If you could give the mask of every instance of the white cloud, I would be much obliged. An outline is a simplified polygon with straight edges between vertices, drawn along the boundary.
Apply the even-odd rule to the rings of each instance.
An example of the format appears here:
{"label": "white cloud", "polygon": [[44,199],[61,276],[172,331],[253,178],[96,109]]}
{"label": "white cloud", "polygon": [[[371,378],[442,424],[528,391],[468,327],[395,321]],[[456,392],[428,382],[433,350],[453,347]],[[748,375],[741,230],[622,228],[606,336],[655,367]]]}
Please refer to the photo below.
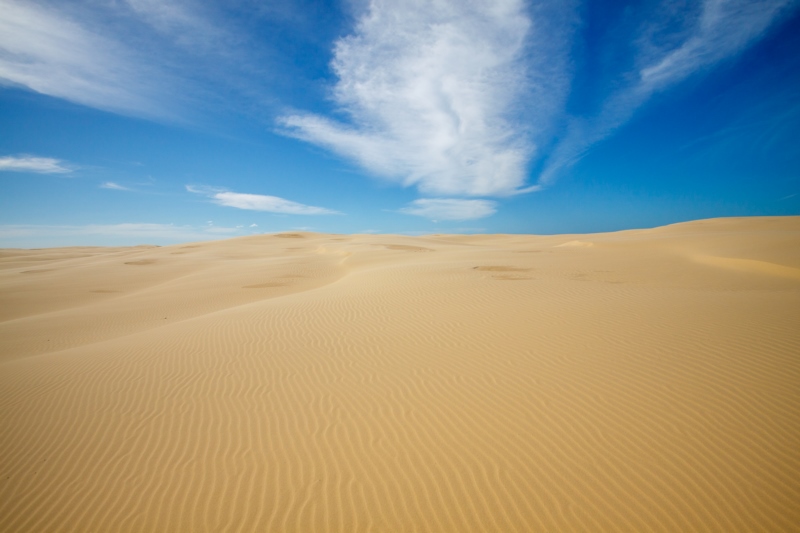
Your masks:
{"label": "white cloud", "polygon": [[659,54],[649,60],[639,73],[643,91],[652,91],[671,85],[685,78],[704,66],[713,64],[741,51],[764,33],[775,20],[795,0],[704,0],[699,20],[695,21],[696,29],[680,46],[663,55]]}
{"label": "white cloud", "polygon": [[[229,31],[226,20],[222,20],[222,13],[215,7],[215,2],[188,0],[125,0],[126,4],[140,19],[176,45],[193,55],[204,55],[209,56],[220,55],[225,56],[235,48],[242,39]],[[225,1],[218,4],[225,7]]]}
{"label": "white cloud", "polygon": [[53,158],[26,156],[12,157],[14,156],[8,156],[4,157],[0,157],[0,171],[30,172],[41,173],[66,173],[73,172],[71,168],[67,167],[63,161]]}
{"label": "white cloud", "polygon": [[259,225],[254,223],[249,226],[251,228],[259,227],[257,226]]}
{"label": "white cloud", "polygon": [[424,217],[434,221],[441,220],[468,220],[482,218],[495,214],[497,206],[496,202],[488,200],[470,199],[416,199],[409,206],[398,210],[402,213]]}
{"label": "white cloud", "polygon": [[[305,113],[290,114],[279,119],[283,133],[333,150],[376,174],[429,193],[463,195],[507,195],[517,193],[526,181],[528,163],[534,152],[533,137],[547,127],[566,96],[566,49],[570,27],[562,12],[571,12],[570,1],[557,8],[537,4],[534,13],[540,17],[531,19],[522,0],[442,0],[434,3],[426,0],[373,0],[358,22],[355,33],[336,42],[332,67],[338,78],[333,94],[336,105],[353,121],[348,125],[322,116]],[[533,121],[523,126],[520,117],[533,111]]]}
{"label": "white cloud", "polygon": [[166,2],[162,0],[125,0],[125,3],[151,25],[164,32],[174,32],[181,29],[188,28],[208,29],[204,20],[193,13],[184,2],[177,0]]}
{"label": "white cloud", "polygon": [[208,196],[219,205],[241,209],[269,212],[279,214],[304,215],[336,215],[341,213],[330,209],[306,205],[274,196],[231,192],[223,189],[187,185],[186,190],[190,192]]}
{"label": "white cloud", "polygon": [[91,25],[92,20],[80,20],[77,14],[68,15],[63,4],[58,8],[15,0],[3,0],[0,12],[0,81],[26,87],[34,91],[96,108],[123,113],[162,118],[171,117],[176,106],[175,102],[159,102],[164,93],[161,86],[166,75],[115,39],[97,33],[98,24]]}
{"label": "white cloud", "polygon": [[215,202],[221,205],[240,209],[262,211],[284,214],[307,215],[321,215],[338,214],[337,212],[329,209],[318,207],[305,205],[278,197],[265,195],[239,193],[231,192],[220,192],[213,196]]}
{"label": "white cloud", "polygon": [[[556,147],[539,179],[539,185],[546,185],[554,181],[564,169],[575,163],[595,143],[605,138],[630,119],[638,108],[649,100],[653,94],[670,88],[694,74],[700,72],[736,55],[762,37],[770,26],[789,12],[788,8],[796,6],[797,0],[704,0],[697,12],[677,13],[679,21],[654,21],[644,26],[643,37],[634,42],[638,47],[636,55],[637,71],[618,76],[620,80],[632,80],[610,95],[597,116],[573,118],[564,137]],[[663,27],[671,24],[674,35],[666,40],[672,44],[677,40],[677,45],[664,47],[651,42],[649,35],[670,32]],[[664,5],[669,11],[669,3]]]}
{"label": "white cloud", "polygon": [[118,184],[114,182],[105,182],[100,185],[100,188],[115,190],[124,191],[130,191],[132,190],[128,188]]}
{"label": "white cloud", "polygon": [[251,111],[253,102],[267,106],[275,101],[269,90],[277,76],[271,67],[279,53],[263,41],[263,30],[255,34],[253,20],[260,17],[263,10],[256,3],[195,0],[97,0],[70,2],[55,0],[0,0],[0,85],[23,87],[36,92],[102,110],[166,122],[200,122],[221,111],[237,112],[243,104]]}

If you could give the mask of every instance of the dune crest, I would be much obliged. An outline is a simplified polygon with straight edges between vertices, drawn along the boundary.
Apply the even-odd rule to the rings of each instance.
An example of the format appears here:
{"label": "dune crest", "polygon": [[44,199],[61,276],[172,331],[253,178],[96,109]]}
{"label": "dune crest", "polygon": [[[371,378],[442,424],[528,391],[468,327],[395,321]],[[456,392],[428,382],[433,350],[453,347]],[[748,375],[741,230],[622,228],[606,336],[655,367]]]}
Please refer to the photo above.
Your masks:
{"label": "dune crest", "polygon": [[332,235],[298,232],[163,247],[0,250],[0,532],[284,531],[799,531],[800,507],[800,217],[702,220],[653,229],[581,236],[487,235]]}

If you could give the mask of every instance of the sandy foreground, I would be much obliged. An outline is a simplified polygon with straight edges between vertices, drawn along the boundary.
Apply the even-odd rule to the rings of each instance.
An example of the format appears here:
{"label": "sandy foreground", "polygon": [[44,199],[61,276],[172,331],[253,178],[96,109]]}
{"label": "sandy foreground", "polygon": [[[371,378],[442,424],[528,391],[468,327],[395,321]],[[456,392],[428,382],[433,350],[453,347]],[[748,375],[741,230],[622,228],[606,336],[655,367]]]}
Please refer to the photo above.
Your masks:
{"label": "sandy foreground", "polygon": [[800,531],[800,217],[705,220],[653,229],[589,235],[440,235],[421,237],[292,233],[162,247],[0,250],[0,532],[465,531]]}

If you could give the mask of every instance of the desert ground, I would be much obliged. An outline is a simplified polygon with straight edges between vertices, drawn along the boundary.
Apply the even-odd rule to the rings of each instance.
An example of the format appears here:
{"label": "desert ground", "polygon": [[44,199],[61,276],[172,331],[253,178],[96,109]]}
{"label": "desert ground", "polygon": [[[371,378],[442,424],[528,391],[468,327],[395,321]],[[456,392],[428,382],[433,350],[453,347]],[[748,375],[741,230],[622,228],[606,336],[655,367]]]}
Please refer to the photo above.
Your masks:
{"label": "desert ground", "polygon": [[0,249],[0,532],[219,532],[720,531],[800,531],[800,217],[707,219],[652,229],[583,235],[341,235],[297,232],[159,247]]}

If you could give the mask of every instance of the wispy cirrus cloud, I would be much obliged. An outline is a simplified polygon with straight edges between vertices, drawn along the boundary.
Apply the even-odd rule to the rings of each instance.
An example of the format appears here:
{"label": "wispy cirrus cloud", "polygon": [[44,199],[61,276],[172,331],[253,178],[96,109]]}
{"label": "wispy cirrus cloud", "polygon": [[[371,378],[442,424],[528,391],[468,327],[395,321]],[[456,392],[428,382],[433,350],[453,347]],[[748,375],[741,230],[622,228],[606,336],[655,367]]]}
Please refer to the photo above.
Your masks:
{"label": "wispy cirrus cloud", "polygon": [[561,173],[579,160],[590,147],[608,136],[625,123],[656,93],[671,88],[691,76],[706,71],[718,64],[737,55],[764,36],[768,29],[782,19],[799,3],[795,0],[703,0],[698,9],[692,10],[683,9],[677,10],[668,2],[661,2],[654,12],[654,19],[641,22],[639,35],[631,40],[636,66],[635,72],[619,72],[615,82],[618,88],[606,99],[597,115],[570,117],[568,129],[550,156],[538,182],[544,187],[556,180]]}
{"label": "wispy cirrus cloud", "polygon": [[340,215],[340,212],[322,207],[311,206],[274,196],[233,192],[218,188],[186,185],[186,191],[207,196],[215,203],[219,205],[240,209],[267,212],[278,214],[303,215]]}
{"label": "wispy cirrus cloud", "polygon": [[0,82],[22,86],[37,92],[108,111],[162,118],[172,116],[171,105],[165,105],[165,93],[162,86],[167,75],[117,39],[98,33],[89,21],[81,20],[77,13],[68,12],[63,4],[57,8],[52,5],[16,0],[3,0],[0,12]]}
{"label": "wispy cirrus cloud", "polygon": [[69,173],[74,170],[63,161],[55,158],[30,156],[26,155],[24,156],[10,156],[0,157],[0,171],[27,172],[50,174],[60,174]]}
{"label": "wispy cirrus cloud", "polygon": [[423,199],[413,200],[408,206],[398,211],[404,214],[413,215],[427,218],[433,221],[446,220],[450,221],[457,220],[469,220],[483,218],[494,214],[497,209],[497,203],[493,201],[480,199]]}
{"label": "wispy cirrus cloud", "polygon": [[225,6],[227,2],[214,2],[191,0],[172,0],[168,2],[161,0],[124,0],[127,6],[139,20],[150,26],[176,46],[182,48],[191,55],[203,55],[210,58],[228,54],[234,49],[241,53],[241,37],[220,17],[222,10],[219,6]]}
{"label": "wispy cirrus cloud", "polygon": [[174,0],[166,3],[160,0],[123,0],[135,13],[140,15],[145,21],[160,31],[167,33],[187,33],[191,30],[207,31],[212,29],[205,19],[196,13],[197,3],[184,0]]}
{"label": "wispy cirrus cloud", "polygon": [[[350,159],[375,174],[432,194],[473,196],[490,195],[503,196],[520,192],[526,181],[528,164],[535,151],[534,138],[548,128],[567,95],[566,55],[571,27],[571,1],[558,4],[534,2],[534,18],[523,0],[430,1],[416,0],[400,3],[389,0],[373,0],[359,19],[353,34],[336,42],[332,67],[338,79],[333,91],[334,104],[350,120],[345,122],[312,113],[290,113],[278,119],[283,133],[325,147]],[[534,110],[534,121],[522,121]]]}
{"label": "wispy cirrus cloud", "polygon": [[[271,11],[255,3],[214,0],[89,0],[69,2],[54,0],[0,0],[0,85],[21,87],[43,94],[101,110],[163,122],[199,122],[223,110],[236,114],[245,107],[274,105],[275,95],[271,93],[269,82],[279,77],[272,69],[280,50],[270,49],[276,39],[263,37],[264,28],[252,21],[270,22]],[[280,59],[286,65],[292,58]]]}

